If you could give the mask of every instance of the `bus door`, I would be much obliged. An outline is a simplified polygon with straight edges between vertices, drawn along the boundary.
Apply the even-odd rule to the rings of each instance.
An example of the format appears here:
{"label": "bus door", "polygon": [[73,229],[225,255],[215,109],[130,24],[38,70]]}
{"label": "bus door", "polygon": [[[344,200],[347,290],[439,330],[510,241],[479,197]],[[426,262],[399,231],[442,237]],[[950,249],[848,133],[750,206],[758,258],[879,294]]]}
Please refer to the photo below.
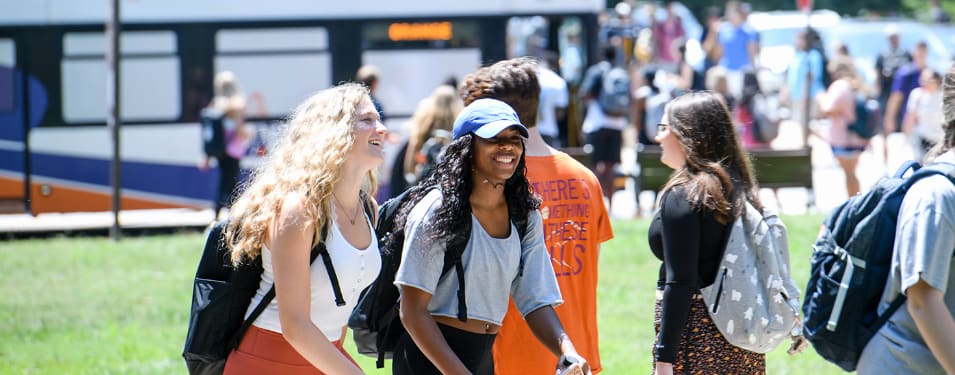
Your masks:
{"label": "bus door", "polygon": [[0,37],[0,213],[20,213],[28,211],[27,192],[25,183],[28,179],[26,136],[27,121],[35,122],[39,119],[29,119],[25,110],[27,104],[23,100],[28,94],[28,88],[23,84],[24,72],[18,69],[16,52],[17,42],[11,37]]}

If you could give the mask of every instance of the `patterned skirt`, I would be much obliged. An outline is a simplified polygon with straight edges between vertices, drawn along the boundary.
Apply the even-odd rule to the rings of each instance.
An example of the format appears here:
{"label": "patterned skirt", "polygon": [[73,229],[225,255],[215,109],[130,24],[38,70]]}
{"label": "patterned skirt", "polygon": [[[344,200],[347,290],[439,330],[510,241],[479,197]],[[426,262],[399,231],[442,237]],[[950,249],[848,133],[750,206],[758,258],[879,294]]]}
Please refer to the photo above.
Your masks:
{"label": "patterned skirt", "polygon": [[[755,353],[732,345],[725,339],[711,319],[706,310],[705,304],[699,295],[693,295],[686,325],[680,343],[674,367],[674,374],[765,374],[765,354]],[[655,306],[654,326],[657,336],[659,336],[662,308],[662,301],[657,298]],[[654,345],[653,358],[657,358]]]}

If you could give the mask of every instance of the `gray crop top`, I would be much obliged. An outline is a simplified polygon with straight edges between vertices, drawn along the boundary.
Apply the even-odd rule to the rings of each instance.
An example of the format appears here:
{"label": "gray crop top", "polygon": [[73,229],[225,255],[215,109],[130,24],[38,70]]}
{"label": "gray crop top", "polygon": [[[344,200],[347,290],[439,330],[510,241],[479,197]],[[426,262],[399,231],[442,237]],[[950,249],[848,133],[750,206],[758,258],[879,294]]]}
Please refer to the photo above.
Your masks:
{"label": "gray crop top", "polygon": [[[475,319],[500,325],[506,313],[510,295],[523,316],[545,306],[557,306],[563,302],[548,252],[543,241],[542,221],[539,212],[535,210],[528,215],[528,230],[522,243],[513,224],[509,238],[500,239],[490,236],[473,215],[471,236],[461,258],[465,272],[466,300],[469,319]],[[404,250],[395,283],[400,289],[405,286],[415,287],[433,295],[427,309],[435,316],[457,317],[458,307],[457,294],[458,286],[457,275],[453,269],[441,277],[444,261],[445,239],[435,237],[426,223],[434,222],[432,217],[441,205],[442,194],[436,189],[427,194],[409,213],[405,231]],[[517,275],[522,252],[525,263],[522,277]]]}

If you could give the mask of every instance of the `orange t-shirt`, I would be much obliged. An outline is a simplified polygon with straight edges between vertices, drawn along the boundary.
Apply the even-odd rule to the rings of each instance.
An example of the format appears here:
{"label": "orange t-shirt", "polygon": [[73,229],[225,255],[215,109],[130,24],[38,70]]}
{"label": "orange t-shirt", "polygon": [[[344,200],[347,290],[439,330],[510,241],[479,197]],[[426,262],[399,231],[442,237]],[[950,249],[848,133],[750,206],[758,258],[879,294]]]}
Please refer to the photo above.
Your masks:
{"label": "orange t-shirt", "polygon": [[[588,361],[594,374],[601,370],[598,342],[596,292],[598,277],[598,244],[613,238],[613,233],[598,181],[589,169],[565,153],[559,153],[553,156],[526,156],[527,176],[533,191],[543,199],[540,209],[543,220],[544,238],[564,301],[555,310],[580,355]],[[538,341],[511,301],[493,348],[496,375],[517,374],[552,374],[556,371],[557,357]]]}

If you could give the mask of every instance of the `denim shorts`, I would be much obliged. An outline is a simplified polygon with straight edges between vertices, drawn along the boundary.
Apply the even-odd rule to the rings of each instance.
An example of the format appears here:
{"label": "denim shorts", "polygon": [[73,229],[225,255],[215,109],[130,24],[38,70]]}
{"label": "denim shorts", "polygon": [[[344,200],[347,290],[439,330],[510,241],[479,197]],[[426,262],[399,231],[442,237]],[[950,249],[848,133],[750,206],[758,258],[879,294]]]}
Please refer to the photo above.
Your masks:
{"label": "denim shorts", "polygon": [[849,146],[845,147],[837,146],[831,146],[832,153],[834,157],[848,157],[855,156],[859,154],[865,150],[865,146]]}

